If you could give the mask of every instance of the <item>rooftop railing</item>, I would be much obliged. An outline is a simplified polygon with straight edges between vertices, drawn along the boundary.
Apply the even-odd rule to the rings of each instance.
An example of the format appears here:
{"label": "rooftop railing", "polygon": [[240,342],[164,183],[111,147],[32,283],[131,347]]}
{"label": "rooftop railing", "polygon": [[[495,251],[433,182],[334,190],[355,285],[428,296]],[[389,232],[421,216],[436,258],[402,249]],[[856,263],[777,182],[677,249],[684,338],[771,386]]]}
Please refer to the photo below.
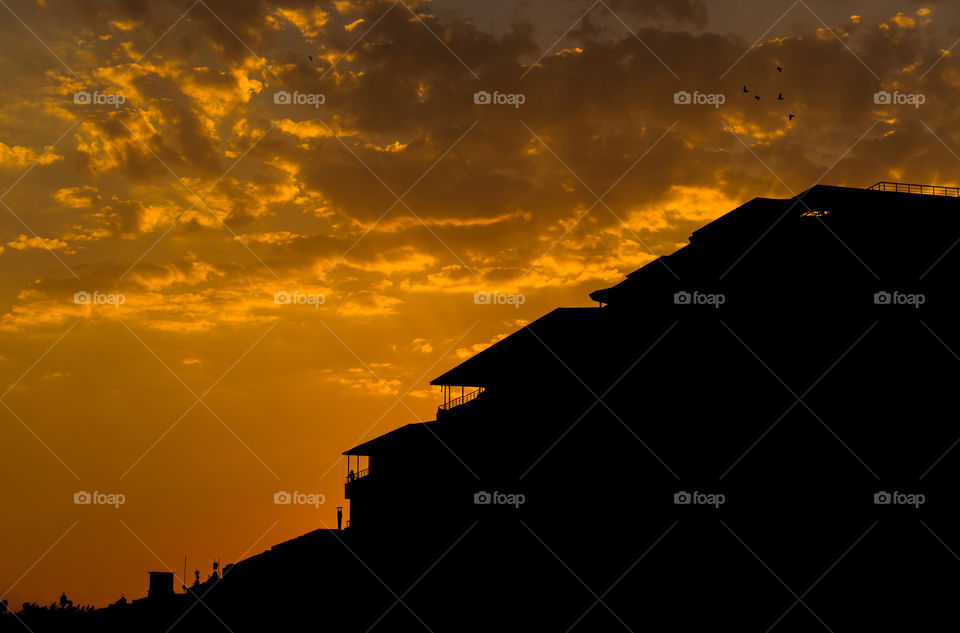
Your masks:
{"label": "rooftop railing", "polygon": [[358,479],[365,477],[369,474],[369,468],[363,469],[356,472],[350,471],[346,478],[346,482],[350,483]]}
{"label": "rooftop railing", "polygon": [[960,187],[951,187],[931,185],[912,184],[882,181],[868,188],[870,190],[928,195],[955,197],[960,197]]}
{"label": "rooftop railing", "polygon": [[478,389],[446,403],[439,405],[439,410],[448,410],[477,398],[485,389],[484,387],[479,387]]}

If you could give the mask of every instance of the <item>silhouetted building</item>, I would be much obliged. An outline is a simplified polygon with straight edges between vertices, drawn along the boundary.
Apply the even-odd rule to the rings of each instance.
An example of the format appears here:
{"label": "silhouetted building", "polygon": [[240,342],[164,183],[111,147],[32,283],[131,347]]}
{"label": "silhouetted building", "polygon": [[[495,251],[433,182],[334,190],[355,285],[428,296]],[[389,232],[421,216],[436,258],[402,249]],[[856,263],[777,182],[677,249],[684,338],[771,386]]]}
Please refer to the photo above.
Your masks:
{"label": "silhouetted building", "polygon": [[[754,199],[694,232],[689,244],[638,269],[617,285],[590,293],[599,307],[555,309],[431,381],[444,388],[444,400],[434,421],[407,425],[347,450],[347,457],[369,461],[347,477],[352,535],[373,542],[448,544],[466,532],[481,542],[460,561],[474,571],[469,581],[451,571],[447,583],[465,583],[486,601],[538,583],[553,599],[530,599],[516,628],[557,626],[563,631],[577,619],[577,589],[567,586],[566,566],[599,594],[653,545],[658,548],[620,587],[617,615],[639,630],[652,620],[669,619],[677,630],[713,622],[750,622],[765,629],[781,615],[772,605],[782,598],[746,544],[807,587],[879,517],[914,520],[911,526],[887,522],[884,545],[864,545],[831,580],[855,585],[873,598],[852,595],[820,605],[828,621],[844,621],[878,603],[891,607],[875,624],[908,623],[915,610],[891,608],[893,604],[921,605],[931,614],[943,583],[906,581],[924,574],[922,562],[889,555],[890,547],[921,547],[925,555],[942,559],[945,551],[910,514],[884,514],[883,491],[926,492],[925,516],[948,516],[960,455],[948,449],[957,442],[955,385],[960,377],[958,287],[960,271],[960,189],[879,183],[868,190],[818,185],[790,199]],[[734,590],[729,584],[732,572],[754,563],[758,568]],[[619,625],[598,606],[586,628]],[[810,626],[810,613],[789,612],[784,628]],[[470,607],[438,585],[446,609]],[[502,572],[488,577],[476,570],[496,563]],[[402,552],[396,564],[417,565]],[[678,520],[671,538],[662,536]]]}
{"label": "silhouetted building", "polygon": [[435,420],[404,426],[349,449],[345,493],[351,504],[347,530],[316,530],[244,560],[190,592],[196,607],[175,618],[178,629],[282,630],[309,623],[339,631],[642,630],[940,630],[958,624],[954,606],[960,583],[954,552],[960,540],[955,514],[960,463],[955,391],[960,379],[960,189],[880,183],[869,190],[818,185],[790,199],[754,199],[692,233],[689,244],[634,271],[617,285],[590,293],[598,307],[555,309],[432,380],[445,394]]}

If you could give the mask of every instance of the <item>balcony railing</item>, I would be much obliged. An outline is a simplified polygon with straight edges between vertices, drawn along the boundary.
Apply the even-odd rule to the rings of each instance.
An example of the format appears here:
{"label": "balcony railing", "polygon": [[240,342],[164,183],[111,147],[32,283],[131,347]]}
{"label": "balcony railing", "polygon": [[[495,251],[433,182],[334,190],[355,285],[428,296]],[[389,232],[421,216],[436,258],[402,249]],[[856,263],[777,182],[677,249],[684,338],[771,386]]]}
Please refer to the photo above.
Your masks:
{"label": "balcony railing", "polygon": [[440,405],[437,407],[441,410],[449,410],[477,398],[485,390],[484,386],[479,388],[460,397]]}
{"label": "balcony railing", "polygon": [[369,474],[369,468],[363,469],[353,473],[349,473],[346,477],[346,482],[349,483],[358,479],[365,477]]}
{"label": "balcony railing", "polygon": [[955,197],[960,197],[960,187],[952,187],[901,183],[882,181],[868,188],[870,190],[928,195]]}

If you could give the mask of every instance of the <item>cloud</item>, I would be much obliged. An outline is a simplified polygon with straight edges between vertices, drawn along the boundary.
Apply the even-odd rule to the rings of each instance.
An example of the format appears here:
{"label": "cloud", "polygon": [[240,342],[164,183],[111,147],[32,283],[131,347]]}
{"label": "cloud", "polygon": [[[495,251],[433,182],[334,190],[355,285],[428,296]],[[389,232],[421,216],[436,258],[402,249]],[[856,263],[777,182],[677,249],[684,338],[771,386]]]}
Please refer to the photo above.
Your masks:
{"label": "cloud", "polygon": [[63,156],[51,151],[52,148],[46,148],[46,152],[40,154],[28,147],[14,145],[10,146],[0,141],[0,166],[10,166],[23,167],[31,165],[38,162],[42,165],[48,165],[63,160]]}
{"label": "cloud", "polygon": [[93,208],[100,202],[101,198],[96,187],[88,185],[83,185],[78,187],[70,187],[59,189],[54,195],[54,199],[62,205],[75,209],[88,209]]}
{"label": "cloud", "polygon": [[237,239],[245,243],[280,245],[290,244],[295,241],[308,238],[307,236],[286,231],[273,231],[275,232],[252,233],[237,236]]}
{"label": "cloud", "polygon": [[428,340],[424,338],[417,338],[412,341],[411,345],[414,351],[424,354],[429,354],[433,352],[434,348]]}
{"label": "cloud", "polygon": [[365,395],[384,396],[392,396],[401,391],[403,386],[402,381],[396,378],[383,378],[372,373],[366,367],[353,367],[338,373],[326,372],[326,379],[347,388],[351,391]]}
{"label": "cloud", "polygon": [[174,285],[185,286],[195,286],[211,280],[215,277],[225,274],[210,263],[191,259],[178,262],[172,262],[157,266],[141,267],[131,273],[130,280],[138,284],[148,291],[157,291]]}
{"label": "cloud", "polygon": [[16,250],[24,251],[30,249],[61,250],[67,252],[72,252],[68,243],[60,239],[54,238],[45,238],[37,236],[29,237],[24,234],[20,234],[16,240],[7,242],[7,246]]}
{"label": "cloud", "polygon": [[[919,117],[949,146],[960,147],[960,131],[951,105],[960,91],[956,62],[946,55],[922,81],[920,77],[941,55],[930,11],[891,12],[883,19],[847,19],[827,30],[815,20],[793,34],[761,42],[703,31],[708,17],[704,2],[609,2],[638,38],[600,7],[571,29],[553,49],[544,51],[537,26],[520,20],[491,32],[470,19],[434,12],[428,2],[410,4],[423,23],[388,2],[211,2],[210,7],[237,35],[230,34],[210,11],[195,9],[140,60],[159,35],[152,26],[174,4],[112,5],[94,13],[83,1],[72,4],[84,29],[112,35],[123,43],[73,39],[80,79],[51,66],[42,116],[80,120],[72,135],[46,157],[54,207],[38,217],[36,231],[48,238],[7,237],[8,251],[44,247],[80,253],[91,269],[126,268],[145,252],[127,278],[142,291],[175,294],[183,289],[240,292],[245,283],[260,288],[274,275],[328,287],[340,317],[394,315],[418,295],[464,294],[494,287],[532,292],[610,282],[684,243],[693,229],[755,195],[786,196],[815,182],[826,172],[830,183],[866,185],[894,173],[910,180],[948,183],[960,173],[943,144],[932,142]],[[74,108],[69,97],[78,86],[124,93],[128,108]],[[925,92],[929,97],[922,113],[873,103],[879,89]],[[525,94],[523,107],[478,106],[472,99],[477,89]],[[673,103],[676,90],[726,95],[721,108]],[[323,106],[273,103],[278,89],[325,94]],[[20,164],[38,157],[32,143],[20,138],[0,151]],[[358,22],[377,26],[357,44]],[[119,256],[118,242],[135,244]],[[198,322],[221,322],[207,313]]]}
{"label": "cloud", "polygon": [[504,333],[500,334],[497,334],[487,341],[474,344],[470,346],[458,348],[455,353],[458,358],[462,360],[469,358],[486,349],[492,345],[507,337],[510,333]]}
{"label": "cloud", "polygon": [[612,10],[628,18],[632,16],[643,18],[668,18],[680,23],[687,23],[697,28],[705,26],[708,20],[708,13],[705,4],[700,0],[651,0],[640,2],[633,0],[610,0],[608,4]]}
{"label": "cloud", "polygon": [[337,308],[337,315],[348,317],[382,317],[397,314],[397,306],[402,303],[402,299],[367,291],[363,291],[343,301]]}

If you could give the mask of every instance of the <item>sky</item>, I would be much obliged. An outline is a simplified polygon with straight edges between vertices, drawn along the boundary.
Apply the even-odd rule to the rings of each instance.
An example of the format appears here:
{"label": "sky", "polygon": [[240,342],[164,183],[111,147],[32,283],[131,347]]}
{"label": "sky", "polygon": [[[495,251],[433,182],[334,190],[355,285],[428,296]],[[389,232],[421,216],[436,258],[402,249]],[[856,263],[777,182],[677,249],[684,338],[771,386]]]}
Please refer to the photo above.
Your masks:
{"label": "sky", "polygon": [[[818,183],[864,187],[882,180],[947,185],[960,183],[960,54],[958,9],[947,2],[812,0],[749,2],[718,0],[335,1],[265,0],[0,0],[0,408],[0,595],[12,603],[53,601],[64,591],[78,605],[145,596],[148,570],[209,571],[211,561],[234,562],[313,529],[335,526],[347,466],[341,451],[405,424],[432,419],[442,396],[429,380],[557,306],[592,306],[587,294],[684,245],[691,231],[756,196],[788,197]],[[410,490],[411,521],[424,520],[430,502]],[[300,493],[300,503],[274,503],[280,492]]]}

